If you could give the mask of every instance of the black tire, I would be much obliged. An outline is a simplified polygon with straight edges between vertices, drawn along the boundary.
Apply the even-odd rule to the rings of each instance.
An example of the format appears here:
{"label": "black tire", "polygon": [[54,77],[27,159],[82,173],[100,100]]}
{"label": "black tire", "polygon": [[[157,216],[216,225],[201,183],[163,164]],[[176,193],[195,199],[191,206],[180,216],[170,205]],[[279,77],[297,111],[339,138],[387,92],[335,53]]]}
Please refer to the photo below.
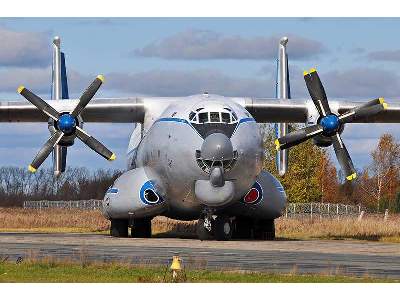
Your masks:
{"label": "black tire", "polygon": [[124,219],[112,219],[111,221],[110,234],[111,236],[116,237],[128,237],[128,220]]}
{"label": "black tire", "polygon": [[131,229],[131,237],[134,238],[150,238],[151,236],[151,219],[149,218],[146,218],[142,219],[134,219],[132,228]]}
{"label": "black tire", "polygon": [[197,224],[196,231],[197,235],[200,240],[209,240],[213,239],[213,237],[212,232],[208,231],[204,226],[204,219],[199,219]]}
{"label": "black tire", "polygon": [[217,216],[216,220],[215,220],[213,225],[214,229],[214,235],[216,240],[223,241],[230,240],[232,237],[233,229],[233,225],[229,217],[225,216]]}
{"label": "black tire", "polygon": [[237,239],[251,239],[253,238],[253,234],[254,220],[250,218],[244,217],[236,217],[234,227],[232,238]]}
{"label": "black tire", "polygon": [[254,235],[254,239],[261,240],[274,240],[275,238],[275,229],[274,220],[258,220],[255,222]]}

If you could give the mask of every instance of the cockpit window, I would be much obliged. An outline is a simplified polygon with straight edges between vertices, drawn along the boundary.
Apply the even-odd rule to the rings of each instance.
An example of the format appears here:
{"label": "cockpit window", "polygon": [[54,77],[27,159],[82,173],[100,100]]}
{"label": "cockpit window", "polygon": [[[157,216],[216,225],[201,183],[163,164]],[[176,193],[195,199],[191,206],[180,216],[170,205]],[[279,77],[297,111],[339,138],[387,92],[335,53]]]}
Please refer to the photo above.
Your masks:
{"label": "cockpit window", "polygon": [[210,122],[214,123],[218,123],[222,122],[220,120],[220,116],[219,112],[210,112]]}
{"label": "cockpit window", "polygon": [[228,113],[222,112],[221,115],[223,124],[224,123],[229,123],[231,122],[230,118],[230,114]]}
{"label": "cockpit window", "polygon": [[189,117],[190,122],[198,124],[212,123],[229,124],[236,123],[237,121],[237,117],[236,113],[229,108],[225,107],[220,111],[215,111],[207,112],[209,111],[204,111],[205,109],[204,108],[200,108],[190,112]]}
{"label": "cockpit window", "polygon": [[199,113],[199,123],[208,123],[208,112],[202,112],[204,113]]}

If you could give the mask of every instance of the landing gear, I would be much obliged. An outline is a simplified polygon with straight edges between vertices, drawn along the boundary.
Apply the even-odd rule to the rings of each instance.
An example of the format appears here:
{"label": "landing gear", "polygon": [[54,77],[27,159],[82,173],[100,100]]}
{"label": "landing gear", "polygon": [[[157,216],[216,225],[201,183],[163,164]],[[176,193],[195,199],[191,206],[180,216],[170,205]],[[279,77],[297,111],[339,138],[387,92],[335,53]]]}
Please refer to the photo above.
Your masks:
{"label": "landing gear", "polygon": [[131,229],[131,237],[136,238],[150,238],[151,236],[151,218],[144,218],[142,219],[134,219],[133,222]]}
{"label": "landing gear", "polygon": [[232,222],[229,217],[225,216],[205,216],[198,220],[196,231],[199,239],[202,240],[209,240],[213,239],[220,240],[230,240],[232,236],[233,230],[233,226]]}
{"label": "landing gear", "polygon": [[275,240],[275,231],[274,220],[267,219],[255,220],[250,218],[242,217],[236,217],[235,228],[233,235],[233,238],[242,239],[268,240]]}
{"label": "landing gear", "polygon": [[225,241],[225,240],[229,240],[232,238],[233,228],[231,220],[228,217],[224,216],[217,216],[214,226],[214,233],[216,240]]}
{"label": "landing gear", "polygon": [[116,237],[128,237],[128,220],[124,219],[112,219],[111,221],[110,234],[111,236]]}

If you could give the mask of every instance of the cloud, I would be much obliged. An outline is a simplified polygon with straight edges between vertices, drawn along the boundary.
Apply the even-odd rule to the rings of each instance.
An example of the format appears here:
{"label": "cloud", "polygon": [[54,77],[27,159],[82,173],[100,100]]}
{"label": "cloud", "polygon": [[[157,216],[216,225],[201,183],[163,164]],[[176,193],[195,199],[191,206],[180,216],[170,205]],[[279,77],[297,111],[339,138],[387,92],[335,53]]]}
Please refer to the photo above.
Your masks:
{"label": "cloud", "polygon": [[202,69],[193,71],[155,70],[144,72],[128,74],[124,73],[113,73],[107,74],[108,81],[104,88],[113,89],[122,92],[140,94],[164,96],[185,96],[206,92],[230,96],[245,96],[266,97],[273,96],[274,92],[274,81],[260,78],[242,78],[232,77],[215,70]]}
{"label": "cloud", "polygon": [[14,31],[0,26],[0,39],[1,43],[0,50],[0,66],[14,66],[18,67],[47,66],[51,64],[49,57],[51,57],[50,39],[48,34],[37,32],[22,32]]}
{"label": "cloud", "polygon": [[[188,30],[166,38],[160,42],[150,44],[142,48],[132,51],[131,55],[147,57],[158,57],[166,59],[200,60],[207,59],[250,59],[255,60],[276,59],[278,48],[279,37],[274,36],[266,37],[261,36],[249,38],[238,36],[226,36],[212,31],[204,30]],[[318,41],[313,40],[294,35],[289,35],[290,51],[290,55],[291,59],[309,59],[325,52],[325,47]]]}
{"label": "cloud", "polygon": [[367,57],[372,60],[383,61],[387,61],[400,62],[400,50],[383,50],[381,51],[376,51],[368,53]]}

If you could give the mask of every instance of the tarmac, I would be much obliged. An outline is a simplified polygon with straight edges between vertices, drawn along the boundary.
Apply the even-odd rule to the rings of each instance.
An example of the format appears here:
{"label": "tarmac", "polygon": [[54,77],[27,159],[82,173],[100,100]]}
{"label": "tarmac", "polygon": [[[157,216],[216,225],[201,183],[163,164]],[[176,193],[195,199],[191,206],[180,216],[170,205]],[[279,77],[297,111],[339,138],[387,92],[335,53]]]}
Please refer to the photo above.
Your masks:
{"label": "tarmac", "polygon": [[146,264],[167,266],[170,262],[173,255],[179,255],[185,267],[202,269],[255,271],[273,273],[320,274],[362,276],[400,279],[400,244],[364,241],[342,240],[308,240],[304,241],[294,240],[259,241],[202,241],[194,239],[164,238],[139,239],[135,238],[114,238],[107,235],[88,233],[0,233],[0,259],[7,257],[10,262],[33,257],[41,258],[50,256],[55,258],[80,261],[84,260],[102,262],[120,261],[140,265]]}

